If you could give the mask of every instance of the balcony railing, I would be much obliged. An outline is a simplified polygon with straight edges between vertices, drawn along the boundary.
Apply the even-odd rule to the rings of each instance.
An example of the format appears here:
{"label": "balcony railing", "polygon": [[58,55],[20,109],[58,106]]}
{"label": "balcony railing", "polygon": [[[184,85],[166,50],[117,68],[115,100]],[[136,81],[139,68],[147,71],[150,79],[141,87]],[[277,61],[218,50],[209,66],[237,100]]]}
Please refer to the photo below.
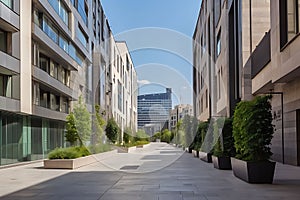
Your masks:
{"label": "balcony railing", "polygon": [[271,60],[271,51],[270,36],[270,32],[271,31],[267,32],[260,42],[256,48],[253,52],[250,58],[251,60],[251,77],[253,79]]}

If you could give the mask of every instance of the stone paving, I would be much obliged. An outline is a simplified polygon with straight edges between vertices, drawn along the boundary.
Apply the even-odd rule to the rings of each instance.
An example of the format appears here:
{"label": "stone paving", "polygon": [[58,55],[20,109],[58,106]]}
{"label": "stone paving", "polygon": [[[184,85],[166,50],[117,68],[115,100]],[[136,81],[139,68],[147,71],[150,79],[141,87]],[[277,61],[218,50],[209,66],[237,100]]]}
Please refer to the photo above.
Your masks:
{"label": "stone paving", "polygon": [[162,143],[153,143],[143,149],[137,149],[127,154],[125,153],[119,154],[113,151],[106,156],[95,157],[99,162],[74,170],[51,170],[42,168],[42,162],[27,165],[4,169],[0,169],[0,200],[15,200],[19,199],[26,200],[30,199],[39,200],[52,200],[56,199],[75,200],[85,199],[98,200],[214,200],[233,199],[242,200],[246,199],[299,200],[300,198],[300,168],[277,163],[274,180],[274,184],[249,184],[242,181],[233,176],[232,171],[225,171],[214,169],[212,165],[204,162],[172,146]]}

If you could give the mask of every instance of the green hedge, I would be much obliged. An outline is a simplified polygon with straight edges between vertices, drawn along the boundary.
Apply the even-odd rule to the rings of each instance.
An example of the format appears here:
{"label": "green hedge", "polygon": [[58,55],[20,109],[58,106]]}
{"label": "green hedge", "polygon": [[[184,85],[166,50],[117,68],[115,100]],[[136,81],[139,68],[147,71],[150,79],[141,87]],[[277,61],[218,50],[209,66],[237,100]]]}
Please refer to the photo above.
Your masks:
{"label": "green hedge", "polygon": [[48,156],[49,159],[73,159],[90,155],[92,154],[89,151],[86,147],[70,147],[68,148],[57,148],[50,152]]}
{"label": "green hedge", "polygon": [[273,97],[269,96],[257,96],[254,100],[250,101],[241,101],[237,106],[234,113],[233,128],[233,134],[235,142],[236,154],[236,158],[247,161],[255,161],[268,160],[272,154],[270,146],[274,131],[274,127],[272,124],[272,116],[270,100]]}

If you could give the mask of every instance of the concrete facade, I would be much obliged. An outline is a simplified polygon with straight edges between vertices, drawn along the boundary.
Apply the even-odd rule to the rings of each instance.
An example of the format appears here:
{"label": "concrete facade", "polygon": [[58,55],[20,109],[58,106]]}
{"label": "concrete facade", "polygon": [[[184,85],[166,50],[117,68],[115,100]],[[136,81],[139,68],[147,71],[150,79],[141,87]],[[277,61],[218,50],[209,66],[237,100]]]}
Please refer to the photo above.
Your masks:
{"label": "concrete facade", "polygon": [[[53,148],[66,146],[64,135],[66,117],[81,96],[91,114],[95,113],[95,104],[100,105],[103,116],[107,119],[113,117],[112,112],[113,107],[110,96],[111,82],[112,78],[109,74],[111,60],[111,42],[112,32],[102,7],[100,0],[87,1],[81,0],[11,0],[7,1],[0,1],[0,139],[0,165],[4,165],[24,161],[45,158]],[[128,101],[128,112],[122,118],[136,130],[137,119],[136,121],[137,112],[136,97],[126,90],[124,102]],[[128,74],[128,80],[130,87],[130,91],[135,91],[137,82],[136,74],[130,57],[131,64]],[[130,55],[127,50],[126,56]]]}
{"label": "concrete facade", "polygon": [[176,106],[175,107],[175,108],[170,111],[170,116],[169,123],[170,123],[169,127],[170,129],[174,129],[175,128],[178,121],[183,119],[186,115],[193,116],[194,112],[193,111],[193,106],[188,104],[184,105],[185,104],[181,104]]}

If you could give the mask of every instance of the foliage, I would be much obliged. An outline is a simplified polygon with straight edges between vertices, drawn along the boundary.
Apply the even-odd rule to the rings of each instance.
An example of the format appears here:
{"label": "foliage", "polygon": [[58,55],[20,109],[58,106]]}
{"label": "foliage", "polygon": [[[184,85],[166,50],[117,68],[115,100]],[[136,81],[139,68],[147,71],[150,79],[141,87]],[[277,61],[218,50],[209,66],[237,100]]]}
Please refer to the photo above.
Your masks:
{"label": "foliage", "polygon": [[79,139],[79,137],[77,129],[75,123],[75,117],[73,113],[71,112],[66,118],[67,122],[66,120],[66,132],[65,137],[67,142],[70,142],[70,145],[72,146],[76,145],[75,144]]}
{"label": "foliage", "polygon": [[151,141],[155,142],[157,139],[161,139],[161,132],[157,132],[151,137]]}
{"label": "foliage", "polygon": [[50,152],[48,156],[49,159],[73,159],[86,156],[91,155],[87,148],[83,146],[79,147],[75,147],[63,148],[57,148]]}
{"label": "foliage", "polygon": [[89,151],[93,154],[96,154],[109,151],[113,149],[112,148],[111,145],[107,144],[95,144],[97,145],[92,145],[88,146]]}
{"label": "foliage", "polygon": [[254,100],[250,101],[243,101],[238,104],[236,108],[234,113],[233,128],[233,134],[235,142],[236,153],[236,157],[243,160],[248,161],[258,161],[265,160],[269,159],[272,154],[270,147],[271,141],[274,131],[274,127],[272,124],[272,119],[271,106],[270,102],[271,96],[257,96]]}
{"label": "foliage", "polygon": [[135,140],[135,136],[134,138],[132,130],[128,127],[126,128],[125,128],[124,132],[123,141],[126,143],[133,143]]}
{"label": "foliage", "polygon": [[106,135],[109,140],[113,143],[115,143],[117,141],[120,131],[119,127],[118,126],[118,125],[114,119],[115,118],[112,118],[108,120],[105,131],[106,131]]}
{"label": "foliage", "polygon": [[95,135],[96,135],[97,142],[100,142],[103,134],[103,130],[106,124],[106,122],[103,117],[102,114],[103,112],[100,113],[101,109],[99,105],[95,105],[95,110],[96,124],[95,122],[96,127],[96,131]]}
{"label": "foliage", "polygon": [[149,141],[150,138],[149,137],[145,131],[141,129],[136,132],[135,141]]}
{"label": "foliage", "polygon": [[172,136],[171,131],[167,130],[169,129],[164,129],[161,134],[161,142],[163,142],[170,143],[172,138],[171,139]]}
{"label": "foliage", "polygon": [[190,148],[196,150],[200,150],[201,147],[204,140],[207,129],[208,129],[209,121],[205,121],[207,122],[200,122],[198,125],[196,135],[193,141],[189,147]]}
{"label": "foliage", "polygon": [[75,122],[78,132],[78,134],[82,142],[85,143],[90,140],[91,132],[91,117],[89,111],[88,111],[86,106],[82,99],[82,98],[80,95],[78,103],[74,106],[73,112],[75,117]]}
{"label": "foliage", "polygon": [[136,141],[132,143],[126,143],[122,146],[126,147],[130,147],[142,145],[149,144],[149,141]]}
{"label": "foliage", "polygon": [[[217,134],[217,140],[214,147],[214,152],[213,152],[215,156],[219,156],[219,157],[223,156],[227,157],[231,157],[235,156],[234,139],[233,140],[232,129],[232,121],[234,121],[230,118],[226,118],[225,120],[220,118],[221,119],[217,119],[214,125],[214,133]],[[220,127],[222,130],[221,135],[219,135],[219,131]]]}

